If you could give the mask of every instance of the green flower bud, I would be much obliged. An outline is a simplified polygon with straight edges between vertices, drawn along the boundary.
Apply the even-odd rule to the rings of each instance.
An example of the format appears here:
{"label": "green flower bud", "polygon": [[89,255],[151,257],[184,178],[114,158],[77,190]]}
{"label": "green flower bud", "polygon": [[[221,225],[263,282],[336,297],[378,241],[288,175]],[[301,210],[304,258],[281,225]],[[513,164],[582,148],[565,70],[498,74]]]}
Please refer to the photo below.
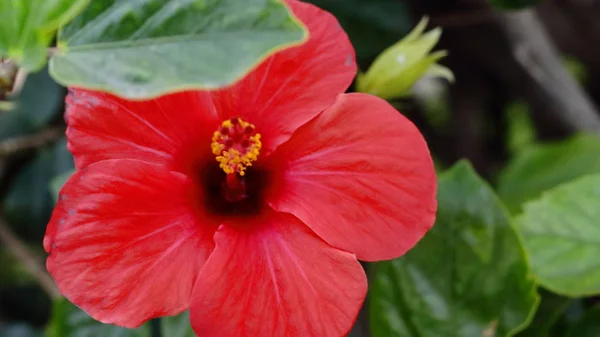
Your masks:
{"label": "green flower bud", "polygon": [[437,64],[439,60],[447,55],[447,51],[430,52],[438,42],[442,32],[441,28],[436,28],[426,33],[424,31],[428,22],[428,18],[424,17],[413,30],[402,40],[388,48],[376,58],[369,70],[365,73],[359,73],[357,80],[357,91],[372,94],[385,99],[399,98],[408,96],[414,83],[424,76],[441,77],[453,82],[454,76],[450,69]]}

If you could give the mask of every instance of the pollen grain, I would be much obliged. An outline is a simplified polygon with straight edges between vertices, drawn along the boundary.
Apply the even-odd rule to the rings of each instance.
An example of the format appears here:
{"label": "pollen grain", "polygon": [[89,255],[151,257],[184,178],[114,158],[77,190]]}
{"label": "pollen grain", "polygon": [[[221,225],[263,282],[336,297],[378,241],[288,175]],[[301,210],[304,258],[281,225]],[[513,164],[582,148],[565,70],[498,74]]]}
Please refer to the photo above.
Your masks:
{"label": "pollen grain", "polygon": [[245,170],[257,160],[261,149],[261,135],[255,131],[255,126],[247,122],[240,118],[232,118],[223,122],[217,131],[214,132],[211,145],[212,152],[215,155],[221,169],[227,174],[237,173],[241,176],[245,176]]}

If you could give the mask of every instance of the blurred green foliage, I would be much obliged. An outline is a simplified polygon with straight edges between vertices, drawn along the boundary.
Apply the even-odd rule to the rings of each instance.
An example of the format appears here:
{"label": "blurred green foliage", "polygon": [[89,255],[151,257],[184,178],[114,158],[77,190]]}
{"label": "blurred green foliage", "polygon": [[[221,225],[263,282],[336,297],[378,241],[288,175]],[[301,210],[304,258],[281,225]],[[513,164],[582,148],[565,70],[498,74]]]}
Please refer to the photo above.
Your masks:
{"label": "blurred green foliage", "polygon": [[[556,294],[539,286],[574,296],[598,294],[597,288],[582,289],[582,285],[597,284],[599,275],[592,269],[594,258],[599,255],[596,241],[588,247],[584,242],[596,240],[598,226],[596,178],[589,177],[600,173],[600,138],[594,135],[582,134],[549,143],[539,141],[526,104],[517,100],[506,107],[507,134],[504,142],[511,157],[500,173],[495,191],[464,162],[442,172],[447,163],[437,160],[440,169],[438,218],[435,227],[415,248],[402,258],[374,265],[371,276],[370,315],[374,337],[425,337],[430,336],[501,337],[515,335],[521,337],[600,337],[600,309],[595,298],[574,299]],[[129,330],[97,322],[65,299],[51,302],[18,260],[0,244],[0,337],[151,337],[151,324],[147,323],[137,329]],[[59,189],[73,171],[73,160],[66,148],[66,139],[62,137],[40,147],[20,152],[8,158],[0,158],[0,190],[1,210],[15,232],[35,256],[44,257],[41,241]],[[405,2],[394,0],[311,0],[338,17],[356,48],[361,69],[365,70],[379,53],[403,37],[411,30],[415,18],[411,18]],[[23,89],[17,97],[10,98],[15,108],[9,112],[0,111],[0,141],[33,135],[48,128],[62,128],[65,90],[50,78],[47,69],[28,75]],[[447,91],[444,87],[440,94],[415,97],[424,108],[425,122],[441,135],[448,131],[453,117]],[[164,337],[193,337],[188,313],[161,319],[160,329]],[[576,59],[567,58],[564,63],[583,85],[589,80],[586,70]],[[534,0],[488,0],[503,9],[534,5]],[[394,105],[404,107],[405,101],[395,101]],[[582,269],[590,274],[580,279]],[[542,297],[536,312],[537,296]],[[556,235],[568,230],[570,235]],[[527,255],[523,254],[522,245],[527,248]]]}

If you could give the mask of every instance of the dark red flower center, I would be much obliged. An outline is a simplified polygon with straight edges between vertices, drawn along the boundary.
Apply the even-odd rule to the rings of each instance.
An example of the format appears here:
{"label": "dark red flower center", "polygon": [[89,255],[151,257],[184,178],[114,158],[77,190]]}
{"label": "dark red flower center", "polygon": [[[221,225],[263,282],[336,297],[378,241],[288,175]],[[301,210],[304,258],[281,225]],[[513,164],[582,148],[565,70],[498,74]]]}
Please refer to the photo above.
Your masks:
{"label": "dark red flower center", "polygon": [[266,180],[266,172],[251,166],[258,158],[261,147],[260,134],[256,132],[254,125],[247,122],[240,118],[233,118],[223,122],[219,128],[213,135],[211,148],[219,165],[210,165],[205,171],[204,177],[206,190],[208,192],[207,201],[210,209],[221,215],[244,215],[259,212],[262,198],[261,193]]}

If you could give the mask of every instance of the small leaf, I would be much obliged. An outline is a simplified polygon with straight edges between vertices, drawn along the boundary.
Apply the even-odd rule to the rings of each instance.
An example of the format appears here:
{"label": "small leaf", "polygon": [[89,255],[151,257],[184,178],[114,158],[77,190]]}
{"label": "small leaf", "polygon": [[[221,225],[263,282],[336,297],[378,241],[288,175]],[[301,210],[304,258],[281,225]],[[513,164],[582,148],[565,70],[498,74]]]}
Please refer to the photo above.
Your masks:
{"label": "small leaf", "polygon": [[558,187],[547,192],[539,199],[526,204],[523,215],[517,219],[518,228],[523,238],[523,243],[530,258],[533,272],[539,284],[557,293],[573,297],[600,294],[600,218],[600,174],[594,174],[576,180]]}
{"label": "small leaf", "polygon": [[401,336],[406,337],[429,337],[450,336],[457,337],[488,336],[512,336],[530,322],[539,300],[534,282],[528,275],[528,268],[524,254],[510,219],[503,206],[489,186],[466,163],[460,163],[441,175],[439,180],[437,221],[435,225],[417,245],[403,257],[393,261],[376,264],[372,279],[370,308],[373,337]]}
{"label": "small leaf", "polygon": [[537,198],[543,192],[556,186],[587,174],[600,173],[600,137],[593,135],[582,134],[565,141],[547,144],[536,144],[522,151],[504,170],[499,177],[498,192],[510,210],[514,213],[519,213],[524,202]]}
{"label": "small leaf", "polygon": [[520,9],[532,6],[534,6],[541,2],[541,0],[488,0],[494,7],[505,10],[511,10]]}
{"label": "small leaf", "polygon": [[581,319],[574,323],[574,324],[569,330],[566,337],[596,337],[600,336],[600,305],[596,305],[585,313]]}
{"label": "small leaf", "polygon": [[59,26],[67,22],[85,8],[89,0],[0,0],[0,57],[14,58],[23,67],[30,71],[36,71],[42,68],[46,62],[47,48],[54,37],[54,33]]}
{"label": "small leaf", "polygon": [[66,86],[78,86],[107,91],[129,98],[147,98],[174,91],[190,88],[214,89],[230,84],[244,76],[248,71],[269,55],[284,48],[299,44],[306,38],[307,33],[283,3],[279,0],[223,0],[219,1],[191,0],[104,0],[94,2],[78,17],[63,29],[59,35],[60,52],[51,59],[51,72],[56,80]]}

